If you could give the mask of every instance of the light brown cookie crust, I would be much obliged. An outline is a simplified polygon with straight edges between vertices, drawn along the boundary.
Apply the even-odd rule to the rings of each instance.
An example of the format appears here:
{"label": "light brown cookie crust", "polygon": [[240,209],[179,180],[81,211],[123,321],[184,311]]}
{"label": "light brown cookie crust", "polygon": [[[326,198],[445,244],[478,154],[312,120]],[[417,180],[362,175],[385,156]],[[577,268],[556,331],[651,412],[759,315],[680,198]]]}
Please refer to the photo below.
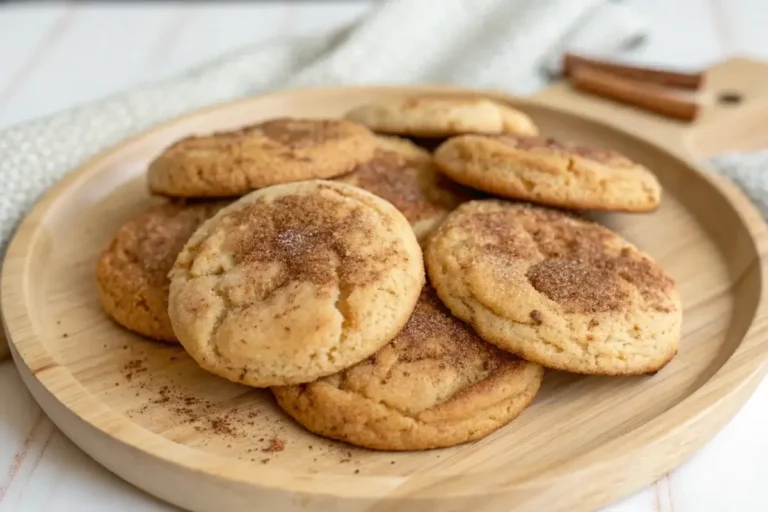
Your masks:
{"label": "light brown cookie crust", "polygon": [[364,125],[379,133],[420,137],[444,137],[467,133],[512,133],[524,135],[538,135],[538,129],[531,118],[526,114],[509,106],[485,98],[451,95],[418,95],[403,99],[359,106],[346,114],[345,118]]}
{"label": "light brown cookie crust", "polygon": [[280,406],[310,431],[323,436],[378,450],[419,450],[451,446],[480,439],[509,423],[531,402],[538,390],[543,376],[543,368],[500,350],[480,339],[469,326],[451,315],[427,285],[407,325],[393,341],[367,360],[341,372],[308,384],[272,388]]}
{"label": "light brown cookie crust", "polygon": [[418,163],[432,163],[432,153],[424,148],[416,144],[412,141],[403,137],[388,135],[376,135],[377,152],[384,151],[392,152],[399,155],[409,162]]}
{"label": "light brown cookie crust", "polygon": [[673,281],[651,258],[605,227],[562,211],[499,200],[467,202],[454,211],[434,233],[425,251],[427,272],[440,297],[456,316],[470,323],[482,338],[524,358],[551,368],[586,374],[619,375],[653,373],[662,367],[676,355],[682,320],[682,307]]}
{"label": "light brown cookie crust", "polygon": [[659,206],[661,199],[661,187],[653,172],[613,151],[568,144],[550,138],[536,137],[464,135],[447,140],[435,151],[434,158],[439,169],[453,180],[476,189],[501,196],[552,206],[572,209],[635,212],[651,212]]}
{"label": "light brown cookie crust", "polygon": [[390,202],[406,217],[419,240],[423,240],[434,227],[439,224],[448,213],[461,203],[472,198],[473,191],[455,183],[436,171],[430,154],[405,140],[392,137],[381,137],[378,149],[373,159],[358,167],[354,171],[335,180],[360,187]]}
{"label": "light brown cookie crust", "polygon": [[164,150],[150,165],[148,171],[148,185],[151,192],[158,195],[184,197],[237,197],[254,190],[277,184],[313,179],[325,179],[346,173],[372,158],[376,145],[374,135],[364,126],[346,120],[279,118],[236,130],[184,138]]}
{"label": "light brown cookie crust", "polygon": [[168,317],[168,292],[170,281],[167,275],[181,249],[200,224],[226,204],[225,202],[187,204],[179,203],[166,203],[155,206],[133,217],[120,227],[99,258],[96,275],[100,302],[106,314],[125,328],[150,338],[170,342],[177,341]]}
{"label": "light brown cookie crust", "polygon": [[245,196],[202,225],[181,252],[171,273],[169,312],[175,333],[186,350],[204,369],[230,380],[257,387],[307,382],[336,372],[366,358],[390,341],[409,319],[425,280],[422,252],[406,219],[391,204],[357,187],[328,181],[310,181],[270,187]]}

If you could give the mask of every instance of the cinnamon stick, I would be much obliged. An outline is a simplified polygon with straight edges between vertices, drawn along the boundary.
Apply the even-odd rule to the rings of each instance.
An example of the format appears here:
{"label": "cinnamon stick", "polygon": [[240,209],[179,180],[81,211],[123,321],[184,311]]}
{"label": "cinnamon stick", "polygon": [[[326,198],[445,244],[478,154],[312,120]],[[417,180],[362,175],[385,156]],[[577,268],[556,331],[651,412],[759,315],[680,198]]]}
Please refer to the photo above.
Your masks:
{"label": "cinnamon stick", "polygon": [[576,89],[631,105],[669,117],[689,121],[695,120],[700,109],[697,103],[668,94],[663,88],[650,84],[645,84],[588,67],[582,66],[571,69],[571,82]]}
{"label": "cinnamon stick", "polygon": [[563,71],[566,76],[570,76],[576,68],[586,67],[642,82],[646,82],[669,87],[690,90],[697,90],[701,88],[704,78],[704,72],[686,72],[622,64],[589,58],[568,53],[564,55],[563,66]]}

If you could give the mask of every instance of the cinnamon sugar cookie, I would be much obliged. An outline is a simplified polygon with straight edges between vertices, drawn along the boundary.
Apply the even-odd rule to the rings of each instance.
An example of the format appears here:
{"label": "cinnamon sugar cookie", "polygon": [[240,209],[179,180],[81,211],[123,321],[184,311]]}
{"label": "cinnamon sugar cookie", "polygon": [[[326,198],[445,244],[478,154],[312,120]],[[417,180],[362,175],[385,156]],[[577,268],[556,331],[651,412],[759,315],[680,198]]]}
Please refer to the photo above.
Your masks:
{"label": "cinnamon sugar cookie", "polygon": [[676,355],[682,320],[681,303],[672,279],[648,256],[607,228],[565,212],[526,204],[516,204],[498,200],[484,200],[465,203],[452,212],[431,237],[425,256],[428,274],[440,297],[456,316],[470,323],[484,339],[529,360],[547,367],[579,373],[614,375],[650,373],[660,369]]}
{"label": "cinnamon sugar cookie", "polygon": [[535,202],[541,204],[572,209],[599,210],[635,212],[648,212],[657,209],[661,199],[661,187],[654,174],[644,167],[613,151],[562,143],[550,138],[533,137],[465,135],[445,141],[435,152],[435,162],[444,174],[460,183],[495,195]]}
{"label": "cinnamon sugar cookie", "polygon": [[331,374],[365,359],[390,341],[407,322],[425,281],[421,249],[406,219],[391,204],[355,186],[327,181],[309,181],[270,187],[251,193],[221,211],[197,230],[180,254],[170,275],[169,312],[174,331],[185,349],[205,369],[229,380],[257,387],[303,383]]}
{"label": "cinnamon sugar cookie", "polygon": [[505,352],[481,340],[470,327],[450,314],[427,285],[407,325],[394,340],[368,359],[339,373],[303,385],[271,388],[280,406],[307,429],[317,434],[368,448],[383,450],[419,450],[456,445],[482,438],[513,420],[533,399],[539,388],[544,368]]}
{"label": "cinnamon sugar cookie", "polygon": [[376,135],[376,143],[378,152],[383,151],[387,151],[395,153],[399,155],[409,162],[424,163],[432,162],[432,154],[428,151],[406,138],[396,136]]}
{"label": "cinnamon sugar cookie", "polygon": [[392,137],[379,137],[379,149],[373,159],[357,168],[351,173],[335,179],[360,187],[392,203],[409,221],[418,239],[422,240],[448,213],[461,203],[473,197],[471,189],[467,189],[449,180],[436,171],[430,154],[406,140]]}
{"label": "cinnamon sugar cookie", "polygon": [[153,207],[139,214],[121,226],[100,257],[97,268],[97,282],[100,301],[105,312],[118,323],[130,330],[148,337],[168,342],[176,341],[168,316],[168,292],[170,281],[167,275],[182,247],[202,222],[214,214],[227,203],[215,202],[190,204],[168,203]]}
{"label": "cinnamon sugar cookie", "polygon": [[525,135],[538,135],[538,130],[530,117],[519,110],[485,98],[451,95],[420,95],[396,100],[359,106],[347,113],[346,118],[362,124],[379,133],[424,137],[444,137],[467,133],[511,133]]}
{"label": "cinnamon sugar cookie", "polygon": [[186,197],[215,197],[240,196],[252,190],[278,184],[316,178],[328,178],[346,173],[372,158],[376,145],[374,135],[366,127],[344,120],[327,120],[280,118],[235,130],[185,138],[168,147],[148,167],[148,181],[150,192],[160,195]]}

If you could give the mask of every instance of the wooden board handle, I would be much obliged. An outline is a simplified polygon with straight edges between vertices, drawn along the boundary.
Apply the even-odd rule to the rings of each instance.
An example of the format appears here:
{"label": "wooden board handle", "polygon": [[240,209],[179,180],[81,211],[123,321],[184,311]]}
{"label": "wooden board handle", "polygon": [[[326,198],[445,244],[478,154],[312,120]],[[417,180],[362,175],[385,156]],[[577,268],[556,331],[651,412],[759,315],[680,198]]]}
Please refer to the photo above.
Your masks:
{"label": "wooden board handle", "polygon": [[649,139],[670,149],[687,153],[695,158],[701,158],[728,151],[747,151],[768,147],[768,63],[749,59],[737,58],[722,62],[708,69],[705,73],[704,86],[695,96],[701,105],[701,112],[694,123],[676,120],[577,90],[567,82],[558,83],[534,95],[534,99],[586,116],[596,118]]}

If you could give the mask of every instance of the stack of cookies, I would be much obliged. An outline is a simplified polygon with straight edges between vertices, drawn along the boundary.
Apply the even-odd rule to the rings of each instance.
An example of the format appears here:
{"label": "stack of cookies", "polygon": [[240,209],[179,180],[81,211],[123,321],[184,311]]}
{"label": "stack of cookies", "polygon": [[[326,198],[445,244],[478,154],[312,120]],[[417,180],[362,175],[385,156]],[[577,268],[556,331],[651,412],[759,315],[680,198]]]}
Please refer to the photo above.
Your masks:
{"label": "stack of cookies", "polygon": [[619,154],[541,137],[532,119],[520,111],[483,98],[420,96],[400,101],[359,106],[341,119],[280,118],[232,131],[185,138],[166,149],[148,166],[149,191],[168,200],[126,222],[103,252],[96,273],[104,311],[121,326],[157,341],[178,342],[202,368],[227,380],[272,391],[280,407],[311,432],[372,449],[415,450],[449,446],[479,439],[512,421],[537,394],[546,368],[585,374],[620,375],[655,373],[675,356],[683,317],[674,283],[650,257],[613,232],[571,210],[650,212],[658,207],[662,191],[652,172]]}

